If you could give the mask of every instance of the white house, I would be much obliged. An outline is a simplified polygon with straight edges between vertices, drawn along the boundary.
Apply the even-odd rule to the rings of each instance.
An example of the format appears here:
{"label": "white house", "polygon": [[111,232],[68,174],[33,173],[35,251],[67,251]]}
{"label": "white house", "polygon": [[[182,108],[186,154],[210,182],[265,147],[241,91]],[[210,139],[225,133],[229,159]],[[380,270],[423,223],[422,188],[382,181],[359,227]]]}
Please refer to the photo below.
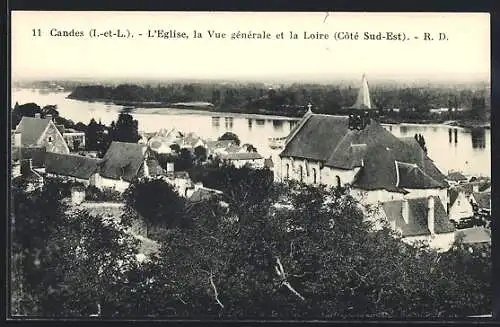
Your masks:
{"label": "white house", "polygon": [[398,138],[379,124],[375,119],[377,112],[371,105],[366,77],[363,76],[362,86],[355,105],[347,110],[348,115],[341,116],[318,114],[313,114],[310,108],[286,139],[283,151],[279,154],[280,162],[274,167],[275,179],[280,180],[292,179],[315,185],[322,184],[333,186],[350,186],[353,195],[366,204],[431,196],[438,196],[445,208],[447,204],[447,184],[444,176],[425,153],[414,138]]}
{"label": "white house", "polygon": [[68,178],[82,183],[85,185],[91,185],[101,188],[110,188],[122,192],[127,189],[130,183],[135,179],[139,179],[143,177],[162,175],[163,171],[155,159],[150,157],[146,145],[142,144],[119,142],[112,142],[108,150],[102,159],[93,158],[74,154],[69,154],[47,153],[45,164],[45,172],[49,175],[53,175]]}
{"label": "white house", "polygon": [[52,120],[52,116],[47,114],[45,119],[40,118],[40,114],[36,114],[35,117],[30,117],[24,116],[18,125],[13,135],[13,148],[37,147],[41,147],[45,148],[47,152],[68,153],[70,152],[69,148],[64,138]]}
{"label": "white house", "polygon": [[473,207],[470,200],[470,195],[468,195],[464,189],[456,187],[449,189],[449,207],[448,211],[449,215],[449,219],[454,221],[457,223],[464,219],[469,218],[474,216],[474,212]]}
{"label": "white house", "polygon": [[431,247],[439,251],[446,251],[450,249],[455,239],[455,227],[449,220],[445,209],[441,202],[437,196],[425,197],[385,202],[379,205],[377,218],[388,222],[392,229],[396,231],[402,238],[402,240],[410,244],[414,244],[417,242],[422,242],[426,243]]}
{"label": "white house", "polygon": [[246,152],[232,152],[225,154],[220,155],[221,159],[233,165],[237,168],[242,168],[240,167],[248,166],[254,168],[263,168],[265,160],[263,156],[256,152],[250,152],[244,151]]}

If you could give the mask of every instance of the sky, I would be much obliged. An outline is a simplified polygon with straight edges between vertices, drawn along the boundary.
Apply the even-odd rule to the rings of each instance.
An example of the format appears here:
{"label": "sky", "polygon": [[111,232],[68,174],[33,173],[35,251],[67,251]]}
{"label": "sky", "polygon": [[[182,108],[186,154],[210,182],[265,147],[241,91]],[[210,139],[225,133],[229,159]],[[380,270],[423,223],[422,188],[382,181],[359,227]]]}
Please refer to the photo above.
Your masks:
{"label": "sky", "polygon": [[[313,13],[163,12],[71,12],[13,11],[11,15],[11,58],[13,79],[112,78],[142,78],[257,79],[262,78],[324,80],[355,77],[360,78],[364,72],[371,79],[398,78],[407,79],[416,78],[434,80],[490,80],[490,19],[488,13],[357,13],[317,12]],[[208,31],[225,32],[229,38],[232,33],[271,33],[272,40],[224,39],[210,39]],[[362,40],[364,33],[392,32],[405,34],[408,41]],[[148,38],[147,33],[154,30],[186,32],[188,39]],[[93,38],[89,36],[91,28],[103,33],[108,30],[128,31],[135,36],[128,38],[106,37]],[[51,30],[68,31],[83,31],[84,37],[63,37],[50,35]],[[333,40],[336,32],[359,33],[359,40]],[[328,33],[329,40],[303,39],[305,34]],[[446,33],[447,41],[423,41],[426,32],[436,39],[440,33]],[[193,38],[194,30],[201,32],[204,38]],[[298,39],[289,39],[290,30],[298,35]],[[282,31],[285,39],[276,39],[276,35]],[[34,31],[40,30],[42,36],[34,36]]]}

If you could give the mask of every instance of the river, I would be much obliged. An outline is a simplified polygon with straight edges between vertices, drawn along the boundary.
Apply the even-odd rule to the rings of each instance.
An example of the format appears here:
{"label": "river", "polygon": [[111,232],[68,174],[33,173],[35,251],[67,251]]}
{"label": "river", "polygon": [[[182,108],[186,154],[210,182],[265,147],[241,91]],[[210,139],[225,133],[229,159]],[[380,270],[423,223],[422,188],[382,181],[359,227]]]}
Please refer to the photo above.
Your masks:
{"label": "river", "polygon": [[[160,108],[138,109],[131,113],[139,123],[139,131],[154,132],[164,128],[170,128],[174,127],[183,132],[193,132],[204,138],[215,139],[227,131],[235,132],[243,143],[252,143],[263,156],[276,158],[280,150],[271,150],[268,145],[268,138],[286,136],[297,121],[296,119],[285,117],[220,113],[192,110]],[[474,176],[491,176],[491,155],[490,130],[484,129],[470,129],[441,125],[403,124],[383,125],[398,137],[413,136],[417,133],[424,136],[428,150],[429,156],[443,173],[453,170],[458,170]],[[87,124],[93,118],[105,124],[109,124],[116,119],[123,107],[105,103],[80,101],[65,98],[69,93],[59,92],[45,92],[40,90],[24,89],[12,89],[12,106],[17,102],[21,104],[33,102],[42,107],[46,105],[57,105],[59,113],[62,117]]]}

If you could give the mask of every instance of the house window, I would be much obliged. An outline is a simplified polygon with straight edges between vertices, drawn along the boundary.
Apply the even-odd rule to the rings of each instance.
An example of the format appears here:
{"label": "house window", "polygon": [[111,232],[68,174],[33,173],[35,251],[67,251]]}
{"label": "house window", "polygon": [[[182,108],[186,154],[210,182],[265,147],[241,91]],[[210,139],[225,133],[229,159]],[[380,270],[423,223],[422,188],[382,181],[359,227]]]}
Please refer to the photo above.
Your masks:
{"label": "house window", "polygon": [[53,137],[51,136],[48,137],[48,142],[52,142],[53,141]]}
{"label": "house window", "polygon": [[460,206],[460,200],[457,200],[457,205]]}
{"label": "house window", "polygon": [[303,182],[303,167],[301,166],[299,166],[299,174],[300,182]]}
{"label": "house window", "polygon": [[336,181],[337,187],[340,187],[341,185],[341,181],[339,176],[337,174],[336,176]]}
{"label": "house window", "polygon": [[289,175],[290,165],[288,164],[286,164],[286,179],[289,179]]}
{"label": "house window", "polygon": [[313,177],[313,183],[315,184],[317,183],[317,179],[316,170],[315,168],[312,169]]}

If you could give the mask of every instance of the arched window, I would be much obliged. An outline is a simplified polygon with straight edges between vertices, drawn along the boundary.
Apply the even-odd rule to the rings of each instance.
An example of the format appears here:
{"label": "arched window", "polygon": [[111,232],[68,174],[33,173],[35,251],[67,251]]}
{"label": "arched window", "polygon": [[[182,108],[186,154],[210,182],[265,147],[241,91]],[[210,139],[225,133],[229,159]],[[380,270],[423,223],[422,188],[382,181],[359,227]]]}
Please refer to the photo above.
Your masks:
{"label": "arched window", "polygon": [[300,182],[303,182],[303,169],[302,165],[300,166],[299,167],[299,174]]}
{"label": "arched window", "polygon": [[290,165],[288,164],[286,164],[286,179],[290,179],[289,178]]}
{"label": "arched window", "polygon": [[340,187],[341,185],[341,181],[339,176],[337,174],[336,176],[336,181],[337,187]]}
{"label": "arched window", "polygon": [[313,178],[313,183],[316,184],[317,182],[317,178],[316,169],[314,168],[312,168]]}

